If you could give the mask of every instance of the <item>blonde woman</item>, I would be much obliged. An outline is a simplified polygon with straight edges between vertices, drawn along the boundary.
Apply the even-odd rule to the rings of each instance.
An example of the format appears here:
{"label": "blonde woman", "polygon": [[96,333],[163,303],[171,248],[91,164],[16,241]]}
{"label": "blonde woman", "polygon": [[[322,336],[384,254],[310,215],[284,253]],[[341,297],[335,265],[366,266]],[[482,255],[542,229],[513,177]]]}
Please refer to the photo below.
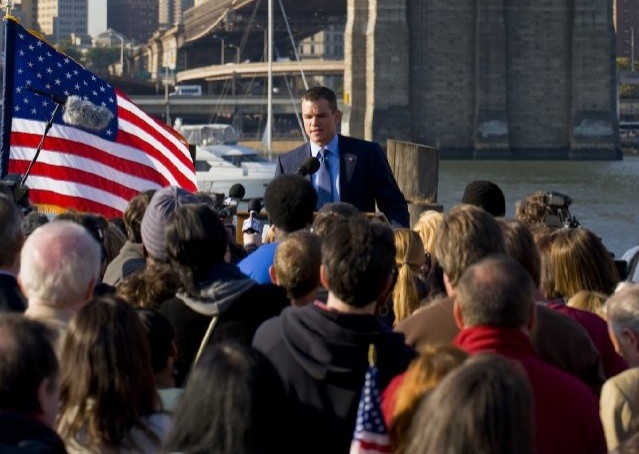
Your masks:
{"label": "blonde woman", "polygon": [[423,284],[421,281],[422,268],[424,264],[424,248],[423,243],[419,235],[415,232],[409,229],[396,229],[394,233],[396,252],[395,258],[398,271],[397,281],[393,291],[392,299],[395,318],[395,325],[411,315],[420,305],[420,301],[424,294]]}

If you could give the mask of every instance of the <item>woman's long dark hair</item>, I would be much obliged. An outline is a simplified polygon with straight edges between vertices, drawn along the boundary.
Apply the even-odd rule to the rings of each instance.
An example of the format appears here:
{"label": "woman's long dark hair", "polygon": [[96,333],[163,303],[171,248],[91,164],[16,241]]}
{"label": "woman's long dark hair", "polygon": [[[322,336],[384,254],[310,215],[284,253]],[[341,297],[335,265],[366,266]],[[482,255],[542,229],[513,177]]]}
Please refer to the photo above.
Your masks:
{"label": "woman's long dark hair", "polygon": [[197,295],[197,283],[206,278],[209,271],[215,264],[223,262],[227,248],[228,238],[225,228],[218,216],[209,206],[202,204],[196,205],[186,205],[179,208],[170,216],[166,229],[167,250],[171,267],[179,278],[183,288],[193,296]]}
{"label": "woman's long dark hair", "polygon": [[96,297],[79,311],[72,320],[63,346],[61,376],[61,399],[59,432],[65,438],[74,438],[81,430],[86,432],[86,446],[104,445],[109,447],[126,446],[130,442],[127,438],[132,428],[137,427],[159,444],[159,439],[141,419],[157,411],[161,406],[155,389],[148,345],[144,329],[134,309],[120,298],[113,296]]}
{"label": "woman's long dark hair", "polygon": [[249,347],[233,344],[217,344],[206,351],[191,375],[181,400],[174,414],[174,426],[165,447],[165,452],[212,453],[221,454],[244,453],[265,453],[286,452],[284,431],[288,424],[284,410],[286,401],[282,385],[275,369],[261,353]]}

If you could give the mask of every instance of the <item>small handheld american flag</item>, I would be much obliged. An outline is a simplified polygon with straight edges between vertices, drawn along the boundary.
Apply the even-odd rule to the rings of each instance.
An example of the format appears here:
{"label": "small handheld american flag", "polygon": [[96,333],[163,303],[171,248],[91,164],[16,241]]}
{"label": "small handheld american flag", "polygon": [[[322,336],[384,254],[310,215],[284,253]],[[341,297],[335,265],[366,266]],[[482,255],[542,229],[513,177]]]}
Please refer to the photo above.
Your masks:
{"label": "small handheld american flag", "polygon": [[372,343],[369,347],[369,367],[366,374],[358,409],[356,425],[350,450],[350,454],[365,454],[388,453],[392,452],[391,442],[388,435],[388,431],[383,420],[381,408],[381,399],[377,376],[376,357],[375,347]]}

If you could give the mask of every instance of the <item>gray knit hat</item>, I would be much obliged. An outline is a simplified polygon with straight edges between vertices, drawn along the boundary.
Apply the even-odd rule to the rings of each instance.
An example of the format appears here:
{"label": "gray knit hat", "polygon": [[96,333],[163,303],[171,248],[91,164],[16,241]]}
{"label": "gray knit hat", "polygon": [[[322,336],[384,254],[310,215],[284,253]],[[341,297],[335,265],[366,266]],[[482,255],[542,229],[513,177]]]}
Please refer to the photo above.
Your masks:
{"label": "gray knit hat", "polygon": [[184,189],[173,186],[169,186],[156,191],[151,200],[144,214],[141,224],[141,234],[143,244],[150,257],[159,260],[167,260],[167,247],[165,235],[165,230],[168,218],[174,212],[182,205],[200,203],[200,200],[193,194]]}

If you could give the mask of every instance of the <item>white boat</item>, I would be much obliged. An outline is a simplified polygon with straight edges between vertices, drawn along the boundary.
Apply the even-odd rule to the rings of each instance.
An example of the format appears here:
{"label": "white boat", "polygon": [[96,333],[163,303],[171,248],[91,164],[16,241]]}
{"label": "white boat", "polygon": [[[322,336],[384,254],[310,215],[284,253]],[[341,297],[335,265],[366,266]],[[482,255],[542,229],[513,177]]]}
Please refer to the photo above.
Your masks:
{"label": "white boat", "polygon": [[228,193],[231,186],[238,183],[242,184],[246,191],[243,199],[262,198],[266,187],[274,176],[276,165],[258,154],[256,150],[236,144],[239,136],[231,125],[221,124],[201,124],[199,125],[180,125],[176,127],[188,142],[196,145],[195,167],[197,179],[198,190],[210,193]]}

